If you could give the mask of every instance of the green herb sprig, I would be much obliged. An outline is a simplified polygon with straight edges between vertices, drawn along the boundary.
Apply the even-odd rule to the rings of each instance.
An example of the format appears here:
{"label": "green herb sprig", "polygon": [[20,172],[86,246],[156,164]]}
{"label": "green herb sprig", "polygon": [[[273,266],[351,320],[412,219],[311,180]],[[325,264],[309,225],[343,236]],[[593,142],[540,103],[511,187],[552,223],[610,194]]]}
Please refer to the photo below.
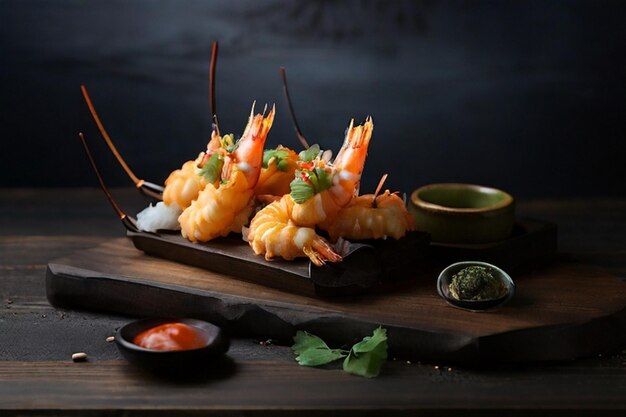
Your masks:
{"label": "green herb sprig", "polygon": [[350,350],[336,349],[332,349],[320,338],[307,332],[302,331],[298,331],[294,338],[293,352],[297,355],[295,360],[301,365],[310,367],[325,365],[340,359],[345,358],[343,362],[343,370],[349,373],[370,378],[377,376],[387,359],[387,349],[388,347],[386,329],[380,327],[374,330],[372,336],[367,336],[361,342],[354,344]]}
{"label": "green herb sprig", "polygon": [[209,183],[214,183],[220,178],[222,169],[224,162],[223,156],[217,153],[215,153],[209,157],[200,170],[199,175],[203,176]]}
{"label": "green herb sprig", "polygon": [[296,360],[300,365],[313,367],[323,365],[345,357],[349,354],[349,351],[341,349],[330,349],[326,343],[319,337],[303,331],[298,331],[293,339],[295,343],[292,347],[293,352],[297,355]]}
{"label": "green herb sprig", "polygon": [[288,168],[289,164],[289,154],[288,150],[284,149],[270,149],[264,151],[262,165],[263,168],[268,168],[270,161],[274,158],[276,166],[279,171],[286,172]]}
{"label": "green herb sprig", "polygon": [[233,152],[237,149],[239,145],[239,141],[235,141],[234,136],[234,134],[227,134],[223,136],[222,135],[221,142],[222,146],[228,153],[232,153]]}
{"label": "green herb sprig", "polygon": [[324,168],[315,167],[311,169],[296,170],[295,174],[295,178],[290,184],[291,196],[296,203],[301,204],[308,200],[316,194],[328,189],[332,186],[332,172],[327,172]]}
{"label": "green herb sprig", "polygon": [[298,155],[300,159],[301,160],[305,162],[310,162],[312,161],[320,154],[321,150],[320,146],[317,144],[315,144],[300,152]]}

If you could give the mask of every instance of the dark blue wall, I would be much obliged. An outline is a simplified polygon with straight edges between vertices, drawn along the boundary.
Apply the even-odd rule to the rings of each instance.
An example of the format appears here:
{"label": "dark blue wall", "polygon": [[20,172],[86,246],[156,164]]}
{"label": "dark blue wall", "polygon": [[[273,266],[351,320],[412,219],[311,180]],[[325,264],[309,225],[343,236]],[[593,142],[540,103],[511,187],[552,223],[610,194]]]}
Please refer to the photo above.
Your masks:
{"label": "dark blue wall", "polygon": [[211,40],[220,40],[217,98],[221,130],[241,133],[252,101],[277,103],[277,118],[267,144],[298,147],[282,95],[277,67],[285,64],[300,124],[310,141],[337,150],[351,116],[360,121],[372,114],[376,127],[366,166],[363,191],[371,191],[383,173],[389,172],[388,186],[406,191],[427,183],[445,181],[473,182],[500,187],[519,197],[566,196],[626,196],[626,1],[334,1],[242,0],[223,2],[189,1],[38,1],[0,0],[2,147],[0,154],[0,186],[82,186],[95,184],[76,134],[84,130],[110,185],[129,184],[101,141],[80,94],[79,84],[86,83],[104,122],[129,164],[144,178],[161,182],[171,170],[203,149],[210,132],[207,79]]}

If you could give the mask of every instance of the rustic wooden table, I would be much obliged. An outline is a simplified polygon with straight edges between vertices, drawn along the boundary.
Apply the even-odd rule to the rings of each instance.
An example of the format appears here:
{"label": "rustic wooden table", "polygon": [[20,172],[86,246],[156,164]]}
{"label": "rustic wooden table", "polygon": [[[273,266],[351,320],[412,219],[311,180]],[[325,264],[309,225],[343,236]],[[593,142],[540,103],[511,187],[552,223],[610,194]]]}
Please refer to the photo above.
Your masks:
{"label": "rustic wooden table", "polygon": [[[544,363],[476,369],[445,363],[410,363],[391,359],[377,379],[368,379],[350,376],[337,369],[309,369],[297,365],[289,348],[250,339],[235,339],[228,354],[233,366],[201,381],[184,382],[159,379],[133,367],[121,358],[114,344],[105,340],[131,318],[52,308],[46,300],[44,281],[47,261],[96,245],[123,234],[123,230],[98,189],[1,189],[0,195],[0,415],[186,415],[311,414],[333,414],[336,409],[346,414],[501,415],[555,414],[624,415],[626,411],[626,351],[564,363]],[[626,200],[560,201],[519,201],[519,214],[554,222],[559,225],[559,256],[599,265],[618,277],[626,279]],[[141,208],[145,201],[133,189],[112,190],[128,213]],[[72,363],[71,354],[80,351],[89,355],[86,363]]]}

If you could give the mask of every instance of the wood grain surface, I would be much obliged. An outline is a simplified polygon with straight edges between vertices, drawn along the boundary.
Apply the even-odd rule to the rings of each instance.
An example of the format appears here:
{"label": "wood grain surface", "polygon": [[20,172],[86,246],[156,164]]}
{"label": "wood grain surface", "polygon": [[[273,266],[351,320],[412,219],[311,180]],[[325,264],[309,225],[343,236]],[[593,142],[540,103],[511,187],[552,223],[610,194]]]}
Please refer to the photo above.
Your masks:
{"label": "wood grain surface", "polygon": [[[0,386],[0,416],[150,416],[335,415],[512,416],[623,416],[626,412],[626,343],[614,354],[595,355],[574,361],[542,362],[520,365],[486,364],[471,366],[424,359],[409,362],[391,357],[380,376],[372,380],[349,376],[338,369],[311,369],[297,366],[290,348],[262,338],[234,337],[228,356],[234,365],[202,381],[172,381],[157,379],[131,366],[123,360],[114,344],[104,341],[120,327],[133,319],[127,316],[53,307],[46,300],[45,279],[47,264],[52,260],[100,245],[122,235],[124,231],[98,189],[0,189]],[[517,201],[520,215],[546,220],[558,224],[560,258],[567,261],[596,264],[609,274],[626,280],[626,200],[570,200]],[[145,200],[133,189],[114,189],[113,193],[130,213],[145,206]],[[84,351],[89,355],[86,363],[71,363],[71,353]]]}
{"label": "wood grain surface", "polygon": [[378,293],[339,298],[310,297],[270,288],[230,276],[152,257],[135,250],[128,239],[120,238],[51,262],[48,269],[47,286],[48,298],[53,305],[140,316],[197,317],[216,322],[244,336],[271,337],[289,341],[297,329],[307,330],[330,340],[355,339],[381,325],[388,329],[391,349],[406,359],[485,360],[519,361],[572,359],[590,354],[611,352],[626,342],[626,286],[615,277],[585,265],[560,262],[514,277],[517,287],[515,298],[502,308],[484,313],[473,313],[448,306],[435,291],[436,271],[424,274],[416,270],[415,279],[387,286]]}
{"label": "wood grain surface", "polygon": [[[589,415],[595,412],[599,415],[618,415],[615,405],[623,402],[623,374],[609,369],[600,370],[595,377],[607,388],[601,402],[587,391],[592,384],[576,385],[563,373],[563,368],[556,366],[538,378],[534,368],[516,371],[516,375],[491,371],[476,377],[472,372],[453,368],[395,362],[388,365],[385,374],[373,380],[351,376],[339,370],[306,369],[279,360],[254,361],[235,362],[193,383],[183,383],[158,379],[121,361],[104,361],[95,363],[47,362],[14,362],[0,369],[0,384],[3,388],[4,407],[9,410],[31,410],[31,414],[62,406],[66,415],[90,415],[117,410],[117,415],[264,415],[270,410],[271,414],[293,415],[293,410],[300,410],[299,415],[343,415],[353,410],[353,415],[415,415],[408,410],[421,409],[420,415],[522,415],[550,404],[550,415]],[[30,389],[36,385],[46,385],[48,389],[32,399]],[[442,384],[448,387],[448,393],[441,390]],[[355,404],[360,411],[354,414]]]}

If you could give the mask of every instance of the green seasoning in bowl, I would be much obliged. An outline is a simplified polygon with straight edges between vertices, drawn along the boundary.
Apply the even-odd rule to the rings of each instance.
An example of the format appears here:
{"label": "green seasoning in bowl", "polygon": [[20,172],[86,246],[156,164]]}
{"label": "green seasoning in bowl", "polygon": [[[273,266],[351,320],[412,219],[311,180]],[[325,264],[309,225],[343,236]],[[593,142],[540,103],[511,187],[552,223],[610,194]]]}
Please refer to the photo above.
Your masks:
{"label": "green seasoning in bowl", "polygon": [[506,239],[511,235],[515,218],[515,206],[513,197],[506,192],[493,188],[470,184],[445,183],[428,185],[415,190],[411,196],[409,210],[415,218],[417,229],[428,232],[434,242],[453,243],[489,243]]}
{"label": "green seasoning in bowl", "polygon": [[450,293],[456,300],[473,301],[481,301],[501,298],[507,295],[507,288],[503,280],[496,276],[493,269],[487,266],[473,265],[464,268],[452,276],[452,280],[448,286]]}
{"label": "green seasoning in bowl", "polygon": [[510,276],[502,269],[494,265],[479,261],[465,261],[452,264],[445,268],[440,274],[437,281],[437,290],[440,296],[449,304],[455,307],[474,312],[487,311],[501,306],[511,299],[515,292],[515,284]]}

